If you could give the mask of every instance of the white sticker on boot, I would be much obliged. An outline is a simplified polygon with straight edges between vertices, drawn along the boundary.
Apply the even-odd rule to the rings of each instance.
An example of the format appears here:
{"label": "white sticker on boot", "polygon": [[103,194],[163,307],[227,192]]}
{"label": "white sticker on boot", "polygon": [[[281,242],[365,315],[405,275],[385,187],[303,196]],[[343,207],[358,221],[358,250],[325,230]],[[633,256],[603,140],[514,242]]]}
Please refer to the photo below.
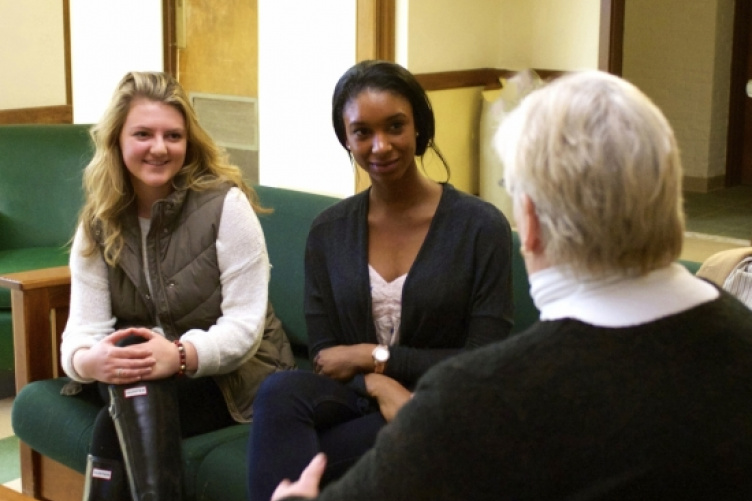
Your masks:
{"label": "white sticker on boot", "polygon": [[128,388],[124,391],[125,398],[130,398],[138,396],[142,396],[147,395],[147,390],[146,386],[140,386],[136,387]]}
{"label": "white sticker on boot", "polygon": [[98,479],[107,480],[111,480],[112,473],[111,470],[107,470],[99,468],[93,468],[92,473],[92,477]]}

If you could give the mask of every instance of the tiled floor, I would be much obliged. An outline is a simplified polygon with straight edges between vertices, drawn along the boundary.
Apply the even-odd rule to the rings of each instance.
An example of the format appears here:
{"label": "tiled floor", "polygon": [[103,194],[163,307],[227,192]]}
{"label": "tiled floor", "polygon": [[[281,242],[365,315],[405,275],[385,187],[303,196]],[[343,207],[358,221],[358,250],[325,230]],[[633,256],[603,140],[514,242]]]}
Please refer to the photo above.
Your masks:
{"label": "tiled floor", "polygon": [[715,252],[731,248],[743,246],[749,246],[752,238],[752,186],[738,186],[706,193],[684,193],[687,231],[682,258],[697,261],[702,261]]}
{"label": "tiled floor", "polygon": [[[749,245],[752,237],[752,187],[735,187],[705,194],[685,193],[685,208],[687,215],[687,233],[681,258],[696,261],[702,261],[712,254],[725,249]],[[15,445],[13,440],[3,440],[13,436],[10,421],[10,413],[12,398],[0,400],[0,464],[2,464],[3,450],[6,456],[14,454],[17,458],[17,449],[13,450]],[[20,491],[20,478],[0,482],[12,489]],[[0,480],[7,477],[11,473],[0,471]],[[17,466],[13,465],[10,471],[17,471]]]}
{"label": "tiled floor", "polygon": [[746,240],[747,245],[752,237],[752,186],[737,186],[706,193],[684,193],[687,228],[690,232],[720,236],[735,239]]}

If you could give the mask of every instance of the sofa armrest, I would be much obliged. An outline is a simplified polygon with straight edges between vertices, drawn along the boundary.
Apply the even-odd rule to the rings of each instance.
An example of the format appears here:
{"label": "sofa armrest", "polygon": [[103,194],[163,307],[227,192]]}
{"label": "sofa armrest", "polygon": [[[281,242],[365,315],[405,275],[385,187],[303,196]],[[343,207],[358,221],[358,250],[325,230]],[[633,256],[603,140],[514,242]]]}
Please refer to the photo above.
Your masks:
{"label": "sofa armrest", "polygon": [[[70,298],[70,269],[66,266],[6,274],[0,277],[0,287],[10,289],[13,328],[16,388],[18,393],[26,385],[34,381],[53,378],[62,375],[58,355],[61,336],[67,322]],[[22,441],[19,445],[22,490],[27,495],[40,500],[73,501],[81,499],[83,488],[83,478],[81,474],[33,450]]]}
{"label": "sofa armrest", "polygon": [[6,274],[0,277],[0,287],[11,289],[11,301],[14,343],[14,354],[16,385],[17,392],[29,382],[57,377],[61,372],[58,355],[61,336],[67,320],[70,297],[70,269],[66,266]]}

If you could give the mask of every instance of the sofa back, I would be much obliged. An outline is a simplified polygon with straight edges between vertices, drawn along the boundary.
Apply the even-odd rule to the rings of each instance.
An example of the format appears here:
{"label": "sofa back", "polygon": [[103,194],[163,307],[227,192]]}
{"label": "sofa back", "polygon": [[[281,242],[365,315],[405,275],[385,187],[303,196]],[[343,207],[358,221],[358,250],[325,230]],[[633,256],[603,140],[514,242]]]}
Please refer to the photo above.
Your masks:
{"label": "sofa back", "polygon": [[539,311],[535,306],[529,292],[530,287],[527,272],[522,254],[519,250],[521,246],[518,233],[514,230],[512,233],[512,270],[513,290],[514,312],[514,322],[512,333],[518,333],[523,331],[533,324],[539,317]]}
{"label": "sofa back", "polygon": [[89,125],[69,125],[0,125],[0,250],[63,246],[72,237],[79,210],[83,202],[81,181],[83,169],[93,156],[93,148],[88,133]]}
{"label": "sofa back", "polygon": [[337,198],[285,189],[262,186],[254,186],[262,205],[273,210],[272,214],[261,214],[259,218],[264,232],[271,265],[271,278],[269,288],[269,296],[277,315],[281,319],[298,361],[307,360],[307,331],[303,310],[304,288],[304,259],[307,236],[313,219],[322,211],[340,200]]}

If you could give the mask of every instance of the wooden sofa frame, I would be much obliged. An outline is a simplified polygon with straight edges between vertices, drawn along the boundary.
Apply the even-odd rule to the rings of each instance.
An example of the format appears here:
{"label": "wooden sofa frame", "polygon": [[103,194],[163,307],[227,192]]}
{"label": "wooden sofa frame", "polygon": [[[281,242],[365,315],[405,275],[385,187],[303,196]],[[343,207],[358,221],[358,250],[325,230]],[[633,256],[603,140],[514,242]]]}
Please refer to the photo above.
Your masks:
{"label": "wooden sofa frame", "polygon": [[[58,355],[61,338],[68,316],[70,297],[70,269],[66,266],[7,274],[0,277],[0,287],[10,289],[13,327],[16,391],[20,391],[28,383],[39,380],[54,378],[63,374]],[[35,451],[21,441],[19,445],[22,490],[25,495],[44,501],[79,501],[83,495],[84,478],[80,473]]]}

